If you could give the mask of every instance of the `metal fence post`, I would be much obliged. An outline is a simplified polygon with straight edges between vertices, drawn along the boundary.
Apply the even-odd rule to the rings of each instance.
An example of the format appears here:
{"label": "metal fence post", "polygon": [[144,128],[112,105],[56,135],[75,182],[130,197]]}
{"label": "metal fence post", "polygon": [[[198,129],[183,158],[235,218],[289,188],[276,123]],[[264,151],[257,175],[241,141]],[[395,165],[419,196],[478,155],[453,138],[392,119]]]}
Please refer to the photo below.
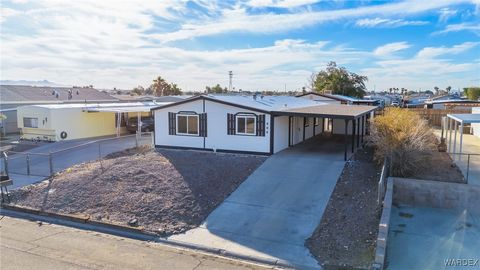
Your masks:
{"label": "metal fence post", "polygon": [[137,149],[139,146],[139,136],[141,136],[141,134],[137,131],[135,138],[135,143]]}
{"label": "metal fence post", "polygon": [[467,167],[466,180],[466,184],[468,184],[469,172],[469,171],[470,156],[471,156],[469,153],[467,156]]}
{"label": "metal fence post", "polygon": [[28,153],[26,155],[27,171],[27,175],[30,175],[30,157]]}
{"label": "metal fence post", "polygon": [[53,176],[54,173],[53,168],[53,163],[52,154],[53,153],[49,152],[49,162],[50,172],[50,176]]}
{"label": "metal fence post", "polygon": [[5,171],[6,175],[10,175],[8,173],[8,156],[6,152],[3,152],[3,157],[4,161]]}

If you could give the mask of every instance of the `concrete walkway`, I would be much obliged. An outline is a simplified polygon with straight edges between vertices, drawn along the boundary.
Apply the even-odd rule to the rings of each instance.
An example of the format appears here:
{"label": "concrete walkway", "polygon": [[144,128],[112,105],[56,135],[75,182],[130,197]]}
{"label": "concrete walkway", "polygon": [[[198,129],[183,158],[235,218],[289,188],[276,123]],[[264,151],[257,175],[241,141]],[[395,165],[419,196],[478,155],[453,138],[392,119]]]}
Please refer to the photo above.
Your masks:
{"label": "concrete walkway", "polygon": [[316,269],[320,268],[316,260],[304,245],[305,240],[311,235],[319,223],[329,199],[344,166],[343,155],[343,144],[316,138],[300,145],[283,151],[270,157],[233,193],[215,210],[211,213],[203,224],[198,228],[191,230],[184,234],[172,236],[170,239],[208,247],[218,248],[244,255],[290,264],[302,269]]}
{"label": "concrete walkway", "polygon": [[67,227],[45,223],[41,225],[31,221],[2,216],[0,222],[0,269],[4,270],[15,269],[35,269],[39,270],[62,269],[178,269],[200,270],[219,269],[245,270],[250,269],[267,269],[258,265],[248,264],[240,261],[230,260],[155,243],[151,243]]}

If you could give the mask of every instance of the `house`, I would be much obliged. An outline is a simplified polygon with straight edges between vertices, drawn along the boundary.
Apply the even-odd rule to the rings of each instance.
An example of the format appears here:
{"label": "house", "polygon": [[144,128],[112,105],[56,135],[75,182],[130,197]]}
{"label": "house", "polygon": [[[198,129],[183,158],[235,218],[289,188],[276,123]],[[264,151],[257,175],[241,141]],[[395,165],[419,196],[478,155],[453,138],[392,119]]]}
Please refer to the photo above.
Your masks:
{"label": "house", "polygon": [[94,104],[90,103],[84,104],[46,104],[21,106],[17,108],[18,127],[21,129],[21,137],[24,139],[30,139],[52,141],[69,140],[104,136],[119,135],[127,132],[126,127],[127,121],[132,118],[135,121],[141,121],[141,116],[150,116],[150,109],[162,105],[170,104],[167,102],[162,103],[148,102],[136,102],[134,103],[104,103]]}
{"label": "house", "polygon": [[308,92],[296,96],[316,101],[323,102],[331,104],[338,104],[361,105],[376,106],[380,105],[379,99],[360,99],[352,97],[342,95],[334,94],[326,94],[314,92]]}
{"label": "house", "polygon": [[441,99],[439,100],[429,100],[425,101],[425,105],[424,106],[425,108],[434,109],[465,109],[467,110],[472,108],[473,107],[480,107],[480,101],[474,101],[466,99]]}
{"label": "house", "polygon": [[[155,120],[155,129],[154,142],[156,147],[165,148],[198,149],[223,152],[238,152],[270,155],[325,132],[347,136],[351,135],[358,138],[366,133],[368,120],[372,116],[376,106],[353,106],[327,103],[290,96],[254,96],[201,95],[152,109]],[[347,157],[347,143],[345,139],[345,160]]]}
{"label": "house", "polygon": [[92,88],[77,88],[55,87],[42,87],[19,85],[0,85],[0,112],[6,116],[6,119],[2,121],[2,134],[19,132],[17,120],[17,108],[20,106],[40,104],[66,104],[91,102],[95,103],[116,102],[119,100],[105,93]]}

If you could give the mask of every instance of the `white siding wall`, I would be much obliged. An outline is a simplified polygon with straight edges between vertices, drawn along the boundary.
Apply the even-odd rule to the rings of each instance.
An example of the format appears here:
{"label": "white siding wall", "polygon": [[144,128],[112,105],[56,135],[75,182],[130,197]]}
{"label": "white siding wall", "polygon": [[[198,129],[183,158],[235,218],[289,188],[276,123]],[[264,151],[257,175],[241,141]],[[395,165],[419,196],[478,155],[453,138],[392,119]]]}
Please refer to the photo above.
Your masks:
{"label": "white siding wall", "polygon": [[[203,100],[196,100],[188,103],[162,109],[155,110],[155,133],[154,133],[156,145],[177,146],[184,147],[203,148],[203,137],[193,136],[169,135],[169,125],[168,112],[172,112],[177,113],[180,111],[193,111],[199,113],[203,112]],[[206,123],[210,124],[210,119],[208,119]],[[206,132],[211,133],[210,128]],[[207,118],[210,116],[208,114]]]}
{"label": "white siding wall", "polygon": [[207,114],[207,136],[204,141],[204,137],[192,136],[169,135],[168,128],[168,112],[178,113],[180,111],[193,111],[197,113],[203,113],[203,100],[194,101],[162,109],[155,110],[155,144],[158,145],[196,148],[204,148],[204,143],[206,149],[211,149],[237,151],[259,152],[270,153],[270,115],[265,113],[265,136],[227,135],[227,114],[246,113],[263,114],[253,111],[239,108],[211,101],[205,100],[205,111]]}
{"label": "white siding wall", "polygon": [[235,114],[238,113],[248,113],[263,114],[257,112],[239,108],[219,103],[206,100],[205,102],[205,106],[207,114],[207,129],[206,148],[241,151],[264,152],[270,152],[270,115],[265,113],[265,136],[253,136],[231,135],[227,135],[227,113]]}
{"label": "white siding wall", "polygon": [[275,116],[274,135],[274,153],[278,152],[286,148],[288,148],[289,143],[288,141],[289,137],[288,133],[289,129],[288,125],[289,123],[289,117],[287,116],[277,116],[276,118]]}
{"label": "white siding wall", "polygon": [[[480,138],[480,123],[474,123],[473,125],[472,123],[473,133],[474,135]],[[475,107],[477,108],[472,108],[472,114],[480,114],[480,107]]]}
{"label": "white siding wall", "polygon": [[[345,134],[345,120],[341,119],[333,119],[333,134]],[[348,134],[352,134],[352,128],[353,122],[351,119],[348,123]]]}

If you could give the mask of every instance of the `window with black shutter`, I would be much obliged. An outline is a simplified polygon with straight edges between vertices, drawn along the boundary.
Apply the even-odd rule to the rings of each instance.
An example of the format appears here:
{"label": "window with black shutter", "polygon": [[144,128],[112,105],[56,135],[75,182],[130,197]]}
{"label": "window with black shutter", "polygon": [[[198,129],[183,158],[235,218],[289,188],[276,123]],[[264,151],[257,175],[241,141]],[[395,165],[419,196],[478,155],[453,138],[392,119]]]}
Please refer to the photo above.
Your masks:
{"label": "window with black shutter", "polygon": [[265,115],[263,114],[258,116],[257,127],[257,136],[265,136]]}
{"label": "window with black shutter", "polygon": [[227,134],[230,135],[235,135],[235,115],[233,114],[228,113],[227,116]]}
{"label": "window with black shutter", "polygon": [[199,136],[203,137],[207,137],[207,113],[203,113],[199,114]]}
{"label": "window with black shutter", "polygon": [[168,119],[169,135],[176,135],[176,113],[169,112],[168,115]]}

